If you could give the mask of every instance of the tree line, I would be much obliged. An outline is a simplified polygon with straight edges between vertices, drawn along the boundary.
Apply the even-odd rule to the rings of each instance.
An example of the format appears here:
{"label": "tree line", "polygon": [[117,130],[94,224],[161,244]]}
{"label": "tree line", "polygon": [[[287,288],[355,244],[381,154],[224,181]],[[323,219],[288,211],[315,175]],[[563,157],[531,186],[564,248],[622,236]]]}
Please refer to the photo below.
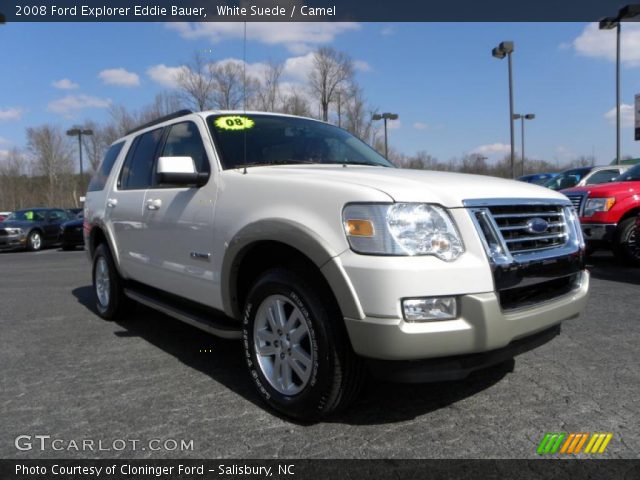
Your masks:
{"label": "tree line", "polygon": [[[78,207],[92,173],[97,169],[108,146],[133,128],[184,108],[201,111],[210,109],[231,110],[242,109],[275,112],[318,118],[338,125],[384,153],[384,142],[379,126],[373,123],[372,116],[379,111],[369,102],[355,77],[355,63],[347,54],[330,47],[322,47],[315,51],[305,84],[295,86],[283,81],[284,63],[270,61],[262,65],[259,72],[249,73],[244,62],[233,60],[211,63],[200,53],[196,53],[189,62],[178,70],[175,79],[176,87],[158,94],[150,104],[136,111],[121,105],[112,105],[109,110],[109,120],[101,123],[87,118],[80,127],[93,130],[93,134],[82,137],[85,176],[81,178],[76,172],[77,145],[60,126],[48,124],[27,128],[25,149],[11,149],[0,164],[0,210],[10,210],[38,206]],[[401,168],[440,170],[509,177],[511,169],[508,155],[497,163],[487,163],[486,158],[479,155],[468,155],[443,163],[422,150],[411,157],[390,148],[389,159]],[[561,166],[540,160],[526,159],[526,172],[557,171]],[[593,164],[593,158],[581,157],[575,164]]]}

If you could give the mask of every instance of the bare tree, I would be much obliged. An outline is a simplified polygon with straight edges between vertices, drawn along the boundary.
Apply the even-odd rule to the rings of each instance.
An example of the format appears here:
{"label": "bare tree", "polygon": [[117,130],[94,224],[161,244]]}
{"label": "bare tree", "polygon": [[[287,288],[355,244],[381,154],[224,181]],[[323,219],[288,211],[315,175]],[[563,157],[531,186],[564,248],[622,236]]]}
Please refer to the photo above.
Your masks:
{"label": "bare tree", "polygon": [[44,125],[39,127],[27,128],[27,148],[33,160],[33,166],[35,174],[42,175],[46,180],[46,201],[48,205],[53,205],[64,200],[63,199],[59,188],[63,182],[68,182],[74,171],[74,166],[72,150],[68,138],[60,128],[49,125]]}
{"label": "bare tree", "polygon": [[319,100],[322,112],[322,119],[328,122],[328,116],[329,106],[334,100],[338,89],[352,79],[354,70],[353,62],[349,56],[330,47],[321,47],[314,53],[313,62],[313,67],[309,75],[309,82],[311,91]]}
{"label": "bare tree", "polygon": [[191,62],[183,68],[177,78],[178,88],[185,102],[200,112],[211,108],[213,104],[213,99],[216,88],[216,81],[213,68],[200,53],[196,52],[193,57]]}
{"label": "bare tree", "polygon": [[222,63],[209,66],[214,81],[213,102],[214,107],[224,110],[233,110],[241,107],[244,99],[243,83],[248,81],[244,77],[243,66],[239,63],[232,61]]}
{"label": "bare tree", "polygon": [[0,209],[5,210],[15,210],[26,206],[26,203],[31,192],[27,184],[28,162],[26,157],[22,151],[15,148],[9,150],[5,158],[0,163]]}
{"label": "bare tree", "polygon": [[343,103],[345,116],[343,127],[357,137],[366,142],[371,142],[373,138],[374,128],[372,117],[376,110],[367,105],[362,88],[356,84],[352,84],[349,89],[344,92],[347,94],[346,102]]}
{"label": "bare tree", "polygon": [[82,145],[88,164],[90,172],[95,172],[99,165],[109,144],[107,142],[108,138],[104,126],[103,126],[92,120],[85,120],[81,127],[84,129],[89,129],[93,131],[93,135],[82,135]]}
{"label": "bare tree", "polygon": [[281,97],[280,88],[280,79],[282,75],[284,67],[283,63],[276,63],[272,61],[269,61],[262,80],[258,82],[256,94],[256,109],[269,112],[275,112],[280,104]]}
{"label": "bare tree", "polygon": [[299,116],[312,117],[309,104],[305,97],[298,90],[294,88],[291,92],[283,97],[280,109],[282,113]]}

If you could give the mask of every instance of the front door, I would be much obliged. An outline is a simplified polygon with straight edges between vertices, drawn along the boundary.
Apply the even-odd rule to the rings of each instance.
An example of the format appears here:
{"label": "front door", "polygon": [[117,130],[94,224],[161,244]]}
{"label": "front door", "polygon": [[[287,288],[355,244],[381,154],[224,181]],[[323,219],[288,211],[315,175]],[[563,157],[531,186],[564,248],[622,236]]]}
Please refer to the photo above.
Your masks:
{"label": "front door", "polygon": [[203,304],[208,304],[211,299],[213,277],[212,258],[214,206],[216,195],[216,186],[209,159],[214,157],[210,144],[202,141],[207,136],[204,123],[198,116],[192,120],[181,122],[168,127],[166,140],[158,157],[184,156],[193,158],[197,172],[210,172],[209,182],[204,187],[176,187],[154,184],[146,192],[143,211],[143,223],[147,226],[144,250],[154,273],[148,277],[148,283],[152,286]]}

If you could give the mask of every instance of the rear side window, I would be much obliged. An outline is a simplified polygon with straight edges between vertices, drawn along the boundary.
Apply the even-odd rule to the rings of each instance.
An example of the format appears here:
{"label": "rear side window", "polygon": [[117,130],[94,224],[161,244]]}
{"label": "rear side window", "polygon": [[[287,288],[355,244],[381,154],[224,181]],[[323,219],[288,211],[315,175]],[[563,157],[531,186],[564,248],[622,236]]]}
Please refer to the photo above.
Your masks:
{"label": "rear side window", "polygon": [[184,156],[191,157],[194,161],[196,169],[200,173],[210,173],[210,168],[204,145],[199,130],[195,123],[191,122],[183,122],[171,126],[162,152],[161,156]]}
{"label": "rear side window", "polygon": [[586,183],[587,185],[607,183],[610,182],[619,175],[619,171],[614,169],[609,170],[602,170],[595,173],[588,179]]}
{"label": "rear side window", "polygon": [[122,189],[145,189],[151,187],[153,166],[158,146],[162,137],[163,129],[161,128],[143,134],[136,139],[130,150],[124,163],[120,178],[119,187]]}
{"label": "rear side window", "polygon": [[115,144],[110,147],[106,153],[104,158],[99,167],[93,176],[89,184],[88,189],[89,192],[96,191],[100,191],[104,189],[107,180],[118,156],[124,145],[124,141],[120,143]]}
{"label": "rear side window", "polygon": [[64,211],[60,210],[53,210],[49,212],[49,217],[48,215],[49,220],[53,221],[57,221],[64,220],[68,219],[68,215]]}

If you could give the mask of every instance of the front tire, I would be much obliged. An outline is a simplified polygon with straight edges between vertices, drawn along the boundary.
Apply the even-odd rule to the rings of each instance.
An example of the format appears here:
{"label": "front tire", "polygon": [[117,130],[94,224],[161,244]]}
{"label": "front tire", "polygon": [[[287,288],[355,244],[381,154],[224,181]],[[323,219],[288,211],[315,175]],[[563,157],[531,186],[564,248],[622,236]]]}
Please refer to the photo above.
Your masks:
{"label": "front tire", "polygon": [[43,241],[42,240],[42,234],[38,231],[33,231],[28,234],[27,240],[27,250],[33,252],[41,250]]}
{"label": "front tire", "polygon": [[289,270],[275,269],[263,274],[255,284],[248,295],[243,317],[243,344],[247,363],[251,377],[260,395],[271,407],[285,415],[299,420],[313,421],[347,406],[356,396],[361,386],[364,373],[361,359],[356,356],[352,349],[338,309],[330,295],[320,286],[313,284],[300,274]]}
{"label": "front tire", "polygon": [[92,275],[95,298],[96,309],[98,313],[102,318],[110,320],[114,319],[122,315],[126,309],[128,303],[122,287],[122,281],[116,267],[109,249],[103,242],[96,249],[93,259]]}
{"label": "front tire", "polygon": [[613,251],[618,260],[625,264],[631,264],[635,266],[640,266],[640,234],[636,225],[636,218],[632,217],[624,220],[620,225],[614,241]]}

